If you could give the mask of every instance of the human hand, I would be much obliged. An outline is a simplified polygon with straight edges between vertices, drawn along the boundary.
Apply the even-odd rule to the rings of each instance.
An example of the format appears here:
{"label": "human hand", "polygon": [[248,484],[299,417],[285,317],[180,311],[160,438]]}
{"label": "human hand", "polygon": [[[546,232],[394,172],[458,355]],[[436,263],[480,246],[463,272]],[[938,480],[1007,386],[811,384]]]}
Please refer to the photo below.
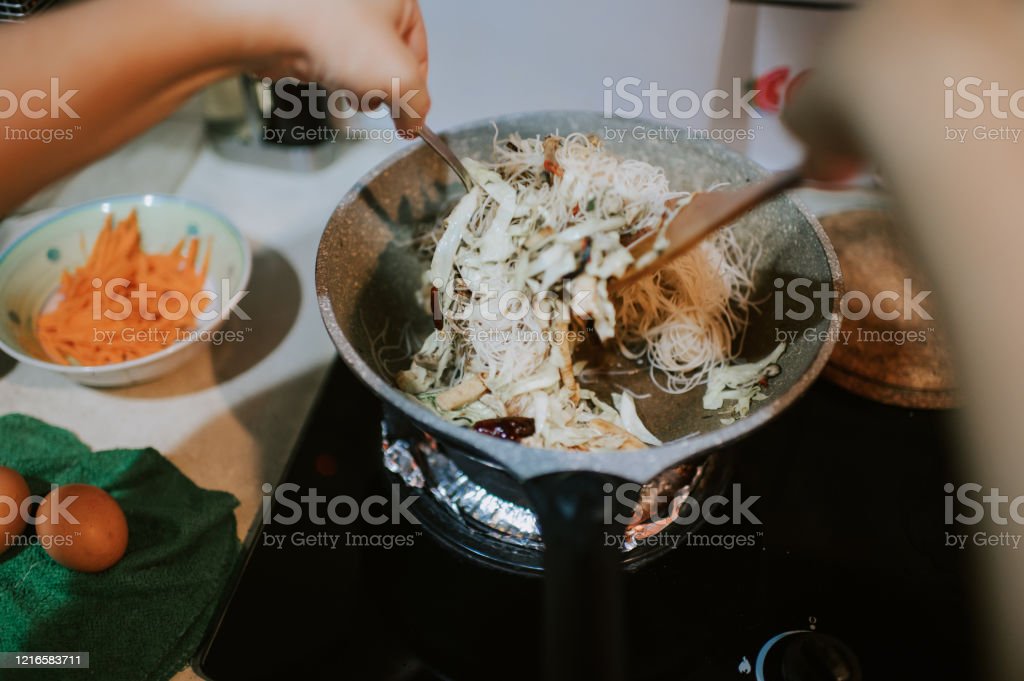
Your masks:
{"label": "human hand", "polygon": [[[969,5],[918,0],[870,0],[848,13],[838,31],[829,39],[812,73],[788,101],[781,120],[807,146],[806,176],[823,181],[841,181],[861,170],[867,158],[884,167],[892,164],[894,151],[906,156],[908,140],[907,132],[942,124],[942,91],[944,76],[960,73],[987,49],[998,55],[1001,40],[992,26],[1008,25],[1007,17],[997,18],[1005,4],[1000,0],[980,0]],[[996,73],[999,65],[979,71]],[[929,158],[935,154],[930,148],[923,151]]]}
{"label": "human hand", "polygon": [[287,4],[274,0],[237,0],[228,11],[232,22],[245,21],[252,30],[245,32],[261,44],[241,47],[241,52],[255,56],[248,67],[261,74],[276,78],[291,76],[303,81],[316,82],[327,88],[352,90],[359,98],[362,109],[373,109],[382,102],[388,105],[398,131],[410,135],[423,125],[431,103],[427,87],[428,61],[427,39],[421,12],[416,0],[311,0]]}
{"label": "human hand", "polygon": [[862,152],[847,114],[842,108],[842,99],[837,97],[825,81],[825,75],[814,71],[793,95],[782,114],[782,120],[786,127],[802,141],[805,147],[805,156],[801,173],[805,178],[826,183],[841,183],[850,179],[863,168]]}

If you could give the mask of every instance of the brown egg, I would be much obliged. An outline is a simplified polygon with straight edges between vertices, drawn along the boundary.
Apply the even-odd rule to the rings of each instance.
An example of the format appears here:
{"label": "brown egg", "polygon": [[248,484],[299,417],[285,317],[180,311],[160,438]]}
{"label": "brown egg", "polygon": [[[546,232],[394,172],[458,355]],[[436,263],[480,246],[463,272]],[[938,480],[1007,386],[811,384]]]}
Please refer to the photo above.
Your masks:
{"label": "brown egg", "polygon": [[15,538],[23,532],[26,526],[26,521],[22,513],[22,508],[25,500],[30,494],[29,488],[23,477],[15,470],[0,466],[0,554],[4,553],[14,544]]}
{"label": "brown egg", "polygon": [[124,555],[128,541],[128,529],[125,517],[118,503],[105,491],[97,487],[84,484],[68,484],[59,487],[46,496],[36,512],[36,532],[43,547],[52,558],[61,565],[82,572],[100,572],[114,565]]}

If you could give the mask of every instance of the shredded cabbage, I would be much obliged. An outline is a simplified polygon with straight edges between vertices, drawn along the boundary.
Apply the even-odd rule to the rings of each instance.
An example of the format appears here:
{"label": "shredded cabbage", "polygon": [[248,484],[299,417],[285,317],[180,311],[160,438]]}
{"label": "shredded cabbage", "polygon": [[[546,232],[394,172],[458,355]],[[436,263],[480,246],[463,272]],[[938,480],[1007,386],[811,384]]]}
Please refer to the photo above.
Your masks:
{"label": "shredded cabbage", "polygon": [[752,401],[757,401],[764,398],[762,384],[769,378],[779,373],[780,369],[776,363],[786,348],[786,344],[782,342],[768,356],[756,362],[716,367],[709,372],[706,391],[702,403],[706,410],[721,410],[726,399],[736,403],[729,411],[737,417],[747,416]]}
{"label": "shredded cabbage", "polygon": [[[579,381],[595,371],[572,359],[573,351],[590,331],[604,342],[614,341],[624,356],[645,361],[657,387],[677,394],[709,381],[705,407],[719,409],[725,399],[737,400],[736,413],[745,412],[756,397],[764,367],[748,383],[753,365],[729,366],[746,323],[752,286],[750,274],[759,253],[742,247],[726,229],[650,278],[637,282],[615,297],[608,293],[607,280],[622,275],[634,261],[627,244],[635,238],[653,238],[663,245],[663,227],[689,201],[691,194],[671,190],[663,170],[641,161],[621,159],[604,149],[595,137],[575,133],[566,137],[496,139],[494,163],[463,160],[476,184],[436,229],[431,264],[423,279],[423,301],[437,307],[444,327],[428,337],[408,368],[395,376],[398,385],[444,417],[469,426],[479,420],[512,417],[532,419],[535,432],[523,441],[532,446],[583,450],[632,449],[662,443],[642,422],[632,393],[623,388],[606,402]],[[772,365],[781,349],[764,361]]]}

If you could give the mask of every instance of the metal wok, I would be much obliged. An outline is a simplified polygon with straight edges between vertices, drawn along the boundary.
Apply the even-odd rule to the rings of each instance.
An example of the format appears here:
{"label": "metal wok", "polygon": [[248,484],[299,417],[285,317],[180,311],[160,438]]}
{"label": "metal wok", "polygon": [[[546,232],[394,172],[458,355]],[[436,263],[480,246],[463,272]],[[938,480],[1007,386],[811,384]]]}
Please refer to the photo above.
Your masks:
{"label": "metal wok", "polygon": [[[740,238],[756,240],[763,250],[755,276],[758,298],[766,299],[747,330],[743,356],[756,360],[771,351],[780,332],[797,333],[778,363],[783,371],[772,379],[766,400],[756,403],[747,417],[725,425],[702,409],[700,388],[682,395],[669,395],[652,388],[644,371],[620,383],[653,396],[636,404],[642,420],[666,445],[641,451],[592,453],[540,450],[492,438],[445,421],[396,388],[387,372],[406,367],[382,365],[377,351],[406,331],[421,340],[432,330],[432,321],[415,299],[426,263],[410,240],[416,230],[437,220],[441,209],[464,191],[444,162],[420,142],[404,148],[366,175],[340,202],[323,233],[316,264],[317,297],[326,326],[347,366],[389,407],[438,440],[447,452],[496,470],[520,483],[540,523],[545,545],[548,674],[553,678],[615,679],[623,673],[618,552],[604,547],[604,533],[616,530],[604,519],[608,483],[645,483],[670,466],[701,457],[754,431],[794,402],[817,377],[829,357],[840,323],[837,316],[816,311],[804,318],[802,305],[779,297],[778,289],[794,281],[807,294],[824,284],[841,295],[841,276],[834,252],[818,222],[800,205],[784,195],[754,210],[735,224]],[[632,133],[638,122],[604,118],[598,113],[546,112],[511,116],[467,125],[447,132],[445,138],[458,155],[490,160],[496,124],[499,137],[516,131],[524,137],[577,131],[597,133],[615,153],[663,167],[674,189],[702,189],[719,182],[741,183],[762,178],[767,172],[748,159],[713,142],[688,140],[684,129],[677,140],[642,140]],[[625,130],[622,141],[608,130]]]}

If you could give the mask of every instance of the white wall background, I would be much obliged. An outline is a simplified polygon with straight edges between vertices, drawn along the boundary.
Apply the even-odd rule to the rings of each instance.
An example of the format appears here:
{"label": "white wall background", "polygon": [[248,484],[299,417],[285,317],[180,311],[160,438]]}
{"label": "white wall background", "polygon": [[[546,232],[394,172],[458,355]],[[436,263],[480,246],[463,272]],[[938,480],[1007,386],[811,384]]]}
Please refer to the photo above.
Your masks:
{"label": "white wall background", "polygon": [[[430,123],[436,130],[463,122],[528,110],[561,109],[602,109],[605,77],[635,76],[670,90],[688,88],[701,93],[715,87],[729,0],[531,0],[503,1],[421,0],[430,41],[431,57],[430,84],[434,105]],[[707,126],[706,119],[693,119],[693,126]]]}
{"label": "white wall background", "polygon": [[[701,95],[715,88],[730,90],[734,76],[745,80],[779,65],[790,65],[793,74],[814,65],[815,57],[845,13],[817,9],[734,4],[726,0],[537,0],[500,1],[420,0],[429,34],[431,54],[430,85],[434,101],[430,122],[435,129],[527,110],[562,109],[602,110],[605,78],[639,77],[645,84],[654,80],[664,90],[690,89]],[[711,119],[699,114],[687,120],[663,119],[662,123],[699,128],[752,127],[756,136],[752,142],[735,141],[731,146],[772,169],[794,164],[803,152],[774,116],[754,120]]]}

